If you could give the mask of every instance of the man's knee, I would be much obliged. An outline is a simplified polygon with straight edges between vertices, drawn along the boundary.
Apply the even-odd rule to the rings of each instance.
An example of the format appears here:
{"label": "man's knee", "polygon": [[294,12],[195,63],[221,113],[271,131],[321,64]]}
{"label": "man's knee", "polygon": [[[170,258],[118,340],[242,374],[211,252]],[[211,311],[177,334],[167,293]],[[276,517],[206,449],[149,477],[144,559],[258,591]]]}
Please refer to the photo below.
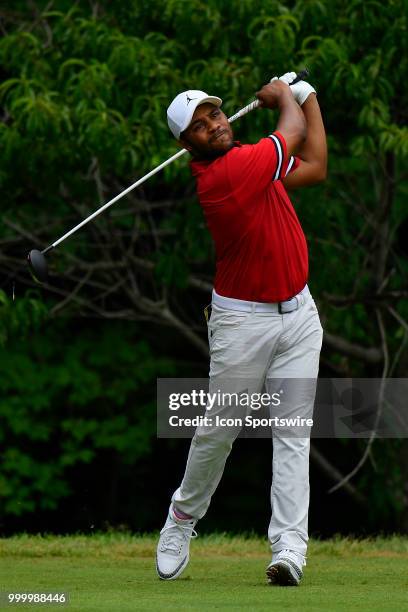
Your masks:
{"label": "man's knee", "polygon": [[234,441],[239,432],[234,432],[226,428],[222,428],[212,429],[208,431],[198,428],[193,438],[192,443],[197,447],[205,448],[209,451],[230,452]]}

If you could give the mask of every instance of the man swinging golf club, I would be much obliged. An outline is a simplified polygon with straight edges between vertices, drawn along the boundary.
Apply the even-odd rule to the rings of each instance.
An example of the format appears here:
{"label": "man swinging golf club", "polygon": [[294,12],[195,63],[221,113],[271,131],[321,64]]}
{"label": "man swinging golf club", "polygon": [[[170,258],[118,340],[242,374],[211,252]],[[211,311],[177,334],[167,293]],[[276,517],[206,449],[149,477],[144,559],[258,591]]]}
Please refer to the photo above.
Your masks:
{"label": "man swinging golf club", "polygon": [[[230,385],[244,380],[252,392],[271,387],[275,381],[306,380],[313,382],[312,392],[294,384],[290,405],[281,406],[279,416],[312,415],[323,332],[315,303],[308,288],[308,254],[306,240],[286,190],[316,183],[325,179],[327,159],[326,138],[315,90],[303,80],[289,88],[296,74],[289,72],[279,79],[275,78],[256,94],[261,107],[279,110],[277,130],[253,145],[234,142],[231,126],[221,108],[222,100],[196,89],[178,94],[167,110],[168,124],[174,136],[192,155],[191,170],[196,179],[198,197],[216,248],[216,273],[208,329],[210,353],[210,390],[216,390],[227,380]],[[303,575],[308,541],[309,473],[310,434],[300,436],[272,431],[273,453],[271,499],[272,514],[268,532],[273,557],[266,572],[269,584],[298,585]],[[176,579],[188,565],[190,539],[196,536],[194,526],[205,514],[221,477],[237,431],[233,429],[198,426],[191,443],[184,478],[172,497],[168,515],[157,546],[157,573],[162,580]],[[216,406],[221,416],[228,407]]]}

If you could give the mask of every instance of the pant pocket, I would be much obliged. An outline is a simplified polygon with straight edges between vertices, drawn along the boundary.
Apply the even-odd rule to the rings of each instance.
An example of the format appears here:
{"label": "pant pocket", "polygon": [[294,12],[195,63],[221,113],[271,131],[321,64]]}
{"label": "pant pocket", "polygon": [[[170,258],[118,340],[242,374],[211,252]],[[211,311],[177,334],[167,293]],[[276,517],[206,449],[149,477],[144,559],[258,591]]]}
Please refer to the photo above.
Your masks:
{"label": "pant pocket", "polygon": [[208,323],[209,327],[214,331],[221,328],[230,329],[238,327],[246,321],[250,316],[251,312],[245,312],[220,308],[212,306],[211,316]]}

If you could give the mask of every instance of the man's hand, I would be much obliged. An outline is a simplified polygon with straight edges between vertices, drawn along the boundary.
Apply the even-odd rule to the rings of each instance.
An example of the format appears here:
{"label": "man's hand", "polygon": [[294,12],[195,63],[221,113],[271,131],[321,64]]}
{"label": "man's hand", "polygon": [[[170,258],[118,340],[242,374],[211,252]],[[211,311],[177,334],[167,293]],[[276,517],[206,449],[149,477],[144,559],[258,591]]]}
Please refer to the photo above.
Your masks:
{"label": "man's hand", "polygon": [[[298,103],[301,107],[311,93],[316,93],[316,91],[310,84],[302,80],[290,87],[290,89],[297,103]],[[288,72],[281,76],[279,80],[289,84],[294,80],[297,76],[295,72]],[[274,77],[272,80],[273,81],[278,78]]]}
{"label": "man's hand", "polygon": [[281,107],[283,100],[288,97],[292,95],[289,86],[283,81],[277,79],[272,82],[262,87],[262,89],[255,94],[260,102],[260,107],[272,109],[274,108]]}
{"label": "man's hand", "polygon": [[279,108],[279,117],[276,129],[283,137],[286,143],[287,154],[291,155],[296,148],[303,143],[306,137],[306,123],[304,115],[301,109],[295,100],[288,85],[282,81],[277,79],[265,86],[255,94],[260,101],[260,107],[272,109]]}

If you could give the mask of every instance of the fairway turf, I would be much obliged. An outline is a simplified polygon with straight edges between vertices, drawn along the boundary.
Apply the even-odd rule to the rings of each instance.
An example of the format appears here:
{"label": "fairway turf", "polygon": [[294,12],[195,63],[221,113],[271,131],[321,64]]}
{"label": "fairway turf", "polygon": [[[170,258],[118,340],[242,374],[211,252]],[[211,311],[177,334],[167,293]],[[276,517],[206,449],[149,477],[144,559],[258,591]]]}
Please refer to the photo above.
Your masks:
{"label": "fairway turf", "polygon": [[160,581],[156,576],[154,559],[156,543],[156,536],[136,536],[120,533],[86,536],[19,536],[0,540],[0,560],[1,590],[18,592],[67,591],[71,595],[68,606],[49,605],[45,606],[23,605],[8,606],[3,609],[28,610],[66,610],[70,612],[153,610],[272,610],[341,611],[358,610],[362,612],[408,610],[408,539],[396,537],[367,540],[351,540],[338,538],[328,541],[311,540],[305,575],[300,587],[271,587],[266,584],[265,569],[270,560],[268,543],[262,538],[221,535],[205,536],[192,543],[190,564],[179,579],[174,581]]}

